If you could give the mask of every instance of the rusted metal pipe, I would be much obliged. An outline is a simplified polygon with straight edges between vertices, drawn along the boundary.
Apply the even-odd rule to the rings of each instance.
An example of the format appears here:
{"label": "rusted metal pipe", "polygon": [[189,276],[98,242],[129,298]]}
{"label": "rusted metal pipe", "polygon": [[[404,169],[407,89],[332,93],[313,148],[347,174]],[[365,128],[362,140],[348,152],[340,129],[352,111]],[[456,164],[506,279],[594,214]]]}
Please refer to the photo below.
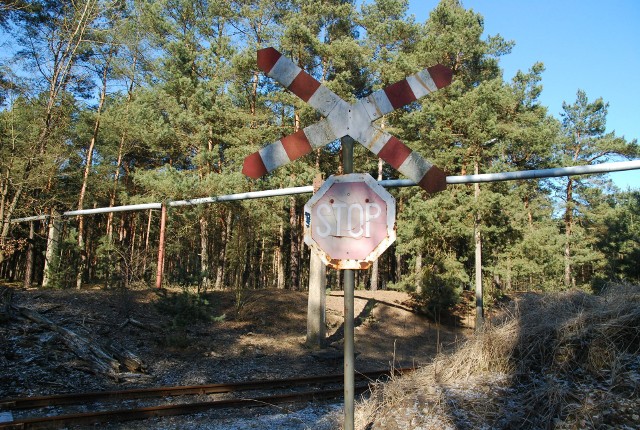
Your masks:
{"label": "rusted metal pipe", "polygon": [[156,288],[161,288],[162,286],[164,270],[165,240],[166,227],[167,209],[167,205],[163,204],[161,211],[161,218],[159,238],[158,257],[157,265]]}

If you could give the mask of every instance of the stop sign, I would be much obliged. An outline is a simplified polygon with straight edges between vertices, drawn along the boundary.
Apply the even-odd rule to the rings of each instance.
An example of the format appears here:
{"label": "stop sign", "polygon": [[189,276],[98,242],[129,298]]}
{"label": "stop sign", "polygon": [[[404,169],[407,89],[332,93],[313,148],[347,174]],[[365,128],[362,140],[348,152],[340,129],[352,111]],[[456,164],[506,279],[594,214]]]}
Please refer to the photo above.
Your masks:
{"label": "stop sign", "polygon": [[395,199],[368,174],[349,174],[345,175],[331,176],[305,205],[305,232],[304,237],[305,243],[317,252],[325,264],[336,269],[366,269],[396,240],[395,221]]}

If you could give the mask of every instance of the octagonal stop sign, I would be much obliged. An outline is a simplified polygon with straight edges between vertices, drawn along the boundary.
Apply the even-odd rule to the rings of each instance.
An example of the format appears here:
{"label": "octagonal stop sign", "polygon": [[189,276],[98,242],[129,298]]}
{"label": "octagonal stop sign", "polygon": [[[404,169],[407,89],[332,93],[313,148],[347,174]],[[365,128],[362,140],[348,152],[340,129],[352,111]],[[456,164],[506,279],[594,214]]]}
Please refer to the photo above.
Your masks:
{"label": "octagonal stop sign", "polygon": [[395,219],[395,199],[368,174],[348,174],[329,177],[304,207],[305,219],[305,243],[317,252],[325,264],[335,269],[366,269],[396,240]]}

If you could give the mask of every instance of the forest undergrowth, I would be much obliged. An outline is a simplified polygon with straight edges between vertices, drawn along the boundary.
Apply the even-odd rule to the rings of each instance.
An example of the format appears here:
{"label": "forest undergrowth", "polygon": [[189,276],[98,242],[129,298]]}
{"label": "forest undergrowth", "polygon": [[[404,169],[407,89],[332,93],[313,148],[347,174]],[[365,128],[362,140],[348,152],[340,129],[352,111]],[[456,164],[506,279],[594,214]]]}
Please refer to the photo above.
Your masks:
{"label": "forest undergrowth", "polygon": [[617,429],[640,429],[640,286],[619,284],[607,288],[597,295],[575,290],[553,294],[527,294],[506,305],[486,326],[483,331],[470,338],[456,352],[439,356],[429,365],[413,373],[399,377],[390,383],[374,386],[373,396],[358,405],[356,428],[363,429],[418,428],[423,429],[575,429],[580,428]]}

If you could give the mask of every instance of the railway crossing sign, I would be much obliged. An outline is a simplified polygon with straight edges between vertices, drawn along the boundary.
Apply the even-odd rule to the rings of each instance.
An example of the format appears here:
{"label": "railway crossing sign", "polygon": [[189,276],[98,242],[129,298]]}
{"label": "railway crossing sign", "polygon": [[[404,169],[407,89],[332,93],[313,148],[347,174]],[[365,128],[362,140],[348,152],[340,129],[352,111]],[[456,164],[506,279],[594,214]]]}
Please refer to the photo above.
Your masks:
{"label": "railway crossing sign", "polygon": [[444,190],[446,186],[446,176],[443,171],[406,146],[402,141],[378,128],[373,122],[382,116],[450,84],[452,79],[452,71],[441,64],[429,67],[383,89],[376,91],[352,104],[346,102],[275,49],[271,47],[259,50],[257,54],[258,65],[268,76],[272,77],[322,114],[325,118],[316,123],[283,138],[261,149],[245,158],[242,172],[247,176],[256,179],[329,143],[344,136],[350,136],[400,172],[414,181],[426,191],[431,193]]}
{"label": "railway crossing sign", "polygon": [[395,199],[368,174],[348,174],[329,177],[304,207],[304,240],[307,245],[316,251],[325,264],[335,269],[366,269],[396,240],[395,217]]}

